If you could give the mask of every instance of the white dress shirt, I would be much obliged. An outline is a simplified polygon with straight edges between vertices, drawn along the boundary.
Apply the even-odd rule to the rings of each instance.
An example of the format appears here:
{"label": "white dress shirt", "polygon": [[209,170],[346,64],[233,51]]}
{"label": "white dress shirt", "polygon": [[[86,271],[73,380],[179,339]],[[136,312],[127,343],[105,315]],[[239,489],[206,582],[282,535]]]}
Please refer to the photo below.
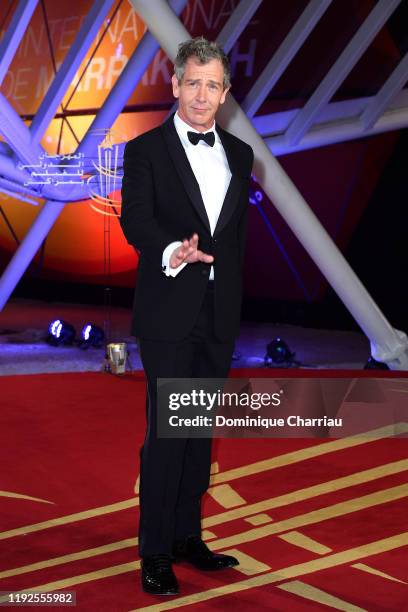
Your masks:
{"label": "white dress shirt", "polygon": [[[231,174],[225,152],[214,124],[207,132],[214,132],[215,138],[215,143],[213,147],[209,146],[205,141],[200,140],[196,146],[190,142],[187,135],[188,131],[199,132],[181,119],[177,111],[174,116],[174,122],[176,130],[186,153],[187,157],[199,186],[201,194],[210,224],[211,234],[213,235],[231,178]],[[171,268],[169,262],[174,249],[182,245],[181,240],[169,244],[163,252],[163,272],[168,276],[176,276],[188,263],[184,262],[176,268]],[[214,269],[211,265],[209,280],[214,280]]]}

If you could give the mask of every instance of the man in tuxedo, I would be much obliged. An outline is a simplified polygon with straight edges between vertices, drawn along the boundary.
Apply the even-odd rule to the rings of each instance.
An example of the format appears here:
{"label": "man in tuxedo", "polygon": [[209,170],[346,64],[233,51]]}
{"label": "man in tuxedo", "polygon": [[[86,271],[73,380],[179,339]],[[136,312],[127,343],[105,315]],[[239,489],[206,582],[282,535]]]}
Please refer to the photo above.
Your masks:
{"label": "man in tuxedo", "polygon": [[170,439],[157,437],[157,378],[223,378],[227,376],[239,327],[242,292],[242,271],[248,202],[248,190],[253,160],[251,147],[216,124],[214,118],[219,105],[223,104],[230,87],[230,70],[228,58],[217,44],[200,37],[181,43],[175,63],[175,73],[172,78],[173,95],[178,99],[178,111],[160,126],[141,135],[126,144],[124,156],[121,226],[128,242],[137,248],[140,254],[133,313],[132,333],[139,338],[140,353],[148,384],[147,405],[147,430],[141,454],[139,552],[142,559],[142,584],[145,591],[156,594],[177,594],[178,586],[171,562],[183,560],[202,570],[222,569],[239,563],[235,558],[211,552],[201,538],[201,499],[209,484],[211,457],[211,438]]}

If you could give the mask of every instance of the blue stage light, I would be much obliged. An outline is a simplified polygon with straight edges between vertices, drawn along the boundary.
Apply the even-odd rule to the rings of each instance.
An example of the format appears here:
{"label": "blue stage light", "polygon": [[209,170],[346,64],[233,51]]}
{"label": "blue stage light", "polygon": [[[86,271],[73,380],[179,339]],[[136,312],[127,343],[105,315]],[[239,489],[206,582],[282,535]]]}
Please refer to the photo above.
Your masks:
{"label": "blue stage light", "polygon": [[277,337],[268,344],[266,348],[266,354],[264,360],[264,365],[267,367],[275,367],[279,365],[283,367],[289,367],[298,363],[294,359],[295,353],[291,352],[288,346],[281,338]]}
{"label": "blue stage light", "polygon": [[365,370],[388,370],[390,369],[388,365],[385,363],[375,360],[371,355],[364,367]]}
{"label": "blue stage light", "polygon": [[92,325],[91,324],[87,324],[83,329],[82,332],[82,336],[85,341],[88,341],[90,336],[90,333],[92,329]]}
{"label": "blue stage light", "polygon": [[82,339],[80,347],[84,349],[91,347],[89,346],[97,347],[101,347],[104,341],[104,334],[103,329],[91,323],[87,323],[83,328],[81,333]]}
{"label": "blue stage light", "polygon": [[53,346],[64,345],[70,345],[73,343],[75,336],[75,330],[73,326],[67,322],[60,319],[56,319],[49,324],[47,342]]}
{"label": "blue stage light", "polygon": [[58,338],[60,337],[61,332],[62,328],[62,324],[60,320],[59,319],[52,322],[49,327],[49,332],[53,337]]}

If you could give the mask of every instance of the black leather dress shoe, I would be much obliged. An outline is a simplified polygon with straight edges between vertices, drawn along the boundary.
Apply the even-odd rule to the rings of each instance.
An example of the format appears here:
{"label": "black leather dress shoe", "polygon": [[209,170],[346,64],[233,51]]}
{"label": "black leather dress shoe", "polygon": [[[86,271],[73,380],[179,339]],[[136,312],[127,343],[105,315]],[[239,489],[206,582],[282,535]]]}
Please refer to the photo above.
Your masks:
{"label": "black leather dress shoe", "polygon": [[173,554],[175,561],[187,561],[200,570],[218,570],[239,565],[238,561],[235,557],[227,555],[213,553],[202,540],[199,536],[192,536],[181,542],[176,542],[173,548]]}
{"label": "black leather dress shoe", "polygon": [[142,587],[144,591],[150,594],[161,595],[175,595],[179,593],[179,588],[177,580],[172,568],[170,555],[164,554],[155,555],[143,558],[141,563],[142,571]]}

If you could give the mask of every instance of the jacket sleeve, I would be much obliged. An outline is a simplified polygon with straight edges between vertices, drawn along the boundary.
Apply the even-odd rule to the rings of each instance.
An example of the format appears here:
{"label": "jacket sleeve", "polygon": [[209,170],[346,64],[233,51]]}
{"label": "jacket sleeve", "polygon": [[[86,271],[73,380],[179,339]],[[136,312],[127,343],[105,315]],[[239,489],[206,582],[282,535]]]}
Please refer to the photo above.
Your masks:
{"label": "jacket sleeve", "polygon": [[133,245],[143,254],[160,255],[160,260],[165,247],[172,242],[178,239],[161,227],[154,215],[155,194],[152,165],[142,150],[145,148],[136,141],[132,141],[126,145],[124,152],[124,174],[122,184],[122,206],[120,222],[123,232],[129,244]]}
{"label": "jacket sleeve", "polygon": [[251,147],[248,146],[249,152],[250,153],[249,157],[248,168],[249,168],[248,175],[249,175],[248,182],[248,187],[246,191],[248,201],[244,208],[238,223],[238,235],[239,252],[240,266],[243,271],[246,240],[247,224],[248,220],[249,198],[249,188],[251,177],[252,168],[253,168],[254,155]]}

